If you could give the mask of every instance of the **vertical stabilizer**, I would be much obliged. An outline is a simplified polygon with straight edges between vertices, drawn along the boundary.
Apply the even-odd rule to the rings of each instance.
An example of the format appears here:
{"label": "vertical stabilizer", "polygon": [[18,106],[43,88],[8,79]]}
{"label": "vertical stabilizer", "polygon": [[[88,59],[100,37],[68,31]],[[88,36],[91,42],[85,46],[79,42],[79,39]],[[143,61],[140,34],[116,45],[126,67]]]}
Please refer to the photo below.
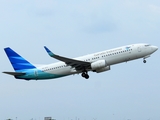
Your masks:
{"label": "vertical stabilizer", "polygon": [[34,66],[29,62],[22,57],[10,48],[9,47],[4,49],[13,67],[15,71],[18,71],[28,69],[32,69],[36,67]]}

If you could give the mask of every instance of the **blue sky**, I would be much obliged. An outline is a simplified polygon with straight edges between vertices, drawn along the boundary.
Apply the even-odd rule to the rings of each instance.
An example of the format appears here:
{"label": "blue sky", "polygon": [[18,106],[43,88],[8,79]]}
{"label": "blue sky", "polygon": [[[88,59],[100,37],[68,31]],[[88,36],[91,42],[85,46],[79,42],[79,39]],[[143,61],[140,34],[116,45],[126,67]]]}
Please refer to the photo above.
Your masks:
{"label": "blue sky", "polygon": [[[57,60],[50,58],[45,51],[43,47],[45,45],[57,54],[69,57],[75,57],[103,50],[134,43],[149,43],[160,47],[160,0],[124,0],[120,1],[116,0],[86,0],[77,1],[71,0],[66,1],[48,0],[25,0],[21,1],[17,0],[0,0],[0,37],[1,41],[0,48],[1,48],[0,52],[1,56],[0,71],[13,71],[13,70],[4,52],[3,48],[10,47],[32,63],[41,64],[48,64],[53,62],[57,62]],[[74,120],[76,117],[82,120],[92,120],[97,118],[97,120],[126,120],[130,119],[135,120],[160,120],[160,80],[159,73],[160,69],[159,58],[159,50],[147,59],[147,63],[143,64],[142,59],[112,66],[110,71],[98,74],[94,73],[90,73],[90,80],[85,80],[79,75],[70,76],[58,79],[39,81],[29,81],[17,80],[10,76],[0,73],[0,119],[3,120],[9,118],[22,120],[43,120],[43,117],[50,116],[59,120]]]}

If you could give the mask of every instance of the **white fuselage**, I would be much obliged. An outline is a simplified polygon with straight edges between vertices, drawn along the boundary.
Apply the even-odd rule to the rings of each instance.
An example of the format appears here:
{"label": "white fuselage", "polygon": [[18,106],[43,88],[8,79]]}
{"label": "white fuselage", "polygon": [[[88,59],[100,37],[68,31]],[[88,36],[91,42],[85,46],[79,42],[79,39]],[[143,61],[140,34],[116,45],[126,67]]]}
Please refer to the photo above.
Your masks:
{"label": "white fuselage", "polygon": [[[81,57],[73,58],[76,60],[84,61],[88,62],[93,63],[100,60],[105,60],[107,64],[107,66],[109,66],[120,63],[141,58],[145,58],[144,59],[148,57],[154,52],[158,49],[157,47],[149,45],[150,44],[132,44],[134,45],[129,45],[108,50],[87,55]],[[59,62],[51,64],[42,66],[37,68],[37,69],[42,71],[45,72],[52,74],[60,75],[64,76],[79,73],[83,72],[82,71],[78,71],[73,67],[67,65],[63,62]],[[38,73],[35,73],[37,76],[38,79],[38,74],[41,74],[37,72]],[[92,69],[90,69],[86,71],[92,71]],[[50,79],[49,77],[48,79]]]}

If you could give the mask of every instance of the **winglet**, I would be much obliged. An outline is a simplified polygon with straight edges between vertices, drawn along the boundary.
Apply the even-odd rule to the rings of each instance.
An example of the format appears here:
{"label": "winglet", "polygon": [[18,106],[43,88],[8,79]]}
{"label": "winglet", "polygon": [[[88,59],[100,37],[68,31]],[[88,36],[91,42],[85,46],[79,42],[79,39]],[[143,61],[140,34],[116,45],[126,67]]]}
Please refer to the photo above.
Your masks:
{"label": "winglet", "polygon": [[45,49],[50,56],[51,57],[53,57],[55,54],[50,51],[45,45],[44,47]]}

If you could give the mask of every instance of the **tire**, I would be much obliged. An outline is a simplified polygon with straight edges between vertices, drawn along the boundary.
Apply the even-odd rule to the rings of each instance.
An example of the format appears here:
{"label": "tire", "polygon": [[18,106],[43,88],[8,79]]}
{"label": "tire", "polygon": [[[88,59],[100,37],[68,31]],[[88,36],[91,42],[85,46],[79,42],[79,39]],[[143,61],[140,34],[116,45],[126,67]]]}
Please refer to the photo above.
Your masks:
{"label": "tire", "polygon": [[87,74],[85,74],[85,78],[88,79],[89,79],[89,75]]}
{"label": "tire", "polygon": [[143,60],[144,63],[146,63],[146,60]]}
{"label": "tire", "polygon": [[80,75],[83,77],[87,76],[86,75],[84,72]]}

